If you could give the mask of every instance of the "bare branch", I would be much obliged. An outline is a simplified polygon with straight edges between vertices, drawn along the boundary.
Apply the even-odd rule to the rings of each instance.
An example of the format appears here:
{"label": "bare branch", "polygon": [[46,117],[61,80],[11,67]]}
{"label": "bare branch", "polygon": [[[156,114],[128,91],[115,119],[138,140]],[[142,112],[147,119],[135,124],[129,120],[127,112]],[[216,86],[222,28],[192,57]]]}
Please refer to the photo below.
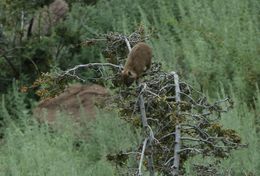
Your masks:
{"label": "bare branch", "polygon": [[173,133],[170,133],[166,135],[165,135],[158,140],[161,141],[161,140],[170,136],[175,135],[175,132],[171,132]]}
{"label": "bare branch", "polygon": [[181,101],[180,98],[180,93],[181,93],[179,85],[179,79],[178,75],[174,72],[169,73],[174,75],[175,90],[176,97],[176,101],[177,103]]}
{"label": "bare branch", "polygon": [[[175,129],[175,137],[174,154],[174,162],[172,168],[172,174],[175,176],[177,176],[179,174],[180,156],[179,152],[181,147],[181,142],[180,144],[181,136],[181,126],[177,123]],[[179,80],[178,76],[175,72],[171,72],[171,75],[172,73],[174,77],[175,89],[175,93],[177,105],[177,114],[178,114],[180,110],[179,103],[181,101],[180,98],[180,93]]]}
{"label": "bare branch", "polygon": [[176,128],[175,133],[175,138],[174,153],[174,163],[172,167],[171,168],[173,169],[172,172],[173,175],[176,176],[179,174],[180,157],[179,153],[180,149],[180,141],[181,139],[180,132],[181,134],[180,130],[180,126],[178,125],[176,125],[175,130]]}
{"label": "bare branch", "polygon": [[194,151],[200,153],[202,152],[201,149],[191,148],[186,148],[179,150],[179,153],[181,153],[181,152],[189,150],[190,151]]}
{"label": "bare branch", "polygon": [[171,157],[171,158],[167,160],[164,164],[165,166],[169,164],[168,163],[172,161],[174,158],[175,157]]}
{"label": "bare branch", "polygon": [[146,115],[144,101],[142,93],[139,98],[140,108],[142,120],[142,123],[144,128],[148,126]]}
{"label": "bare branch", "polygon": [[125,39],[125,40],[129,53],[131,52],[131,47],[129,42],[126,36]]}
{"label": "bare branch", "polygon": [[145,138],[144,142],[143,143],[142,151],[141,156],[139,163],[138,172],[138,176],[141,176],[142,175],[142,171],[141,170],[144,157],[144,155],[147,143],[148,139],[149,138]]}
{"label": "bare branch", "polygon": [[123,66],[113,64],[109,63],[90,63],[88,64],[83,64],[77,65],[74,67],[65,71],[61,74],[58,74],[59,77],[62,77],[67,75],[73,77],[74,77],[82,81],[83,81],[85,80],[81,78],[76,75],[76,71],[81,68],[89,68],[98,66],[99,67],[103,67],[105,66],[117,68],[117,69],[122,70],[123,68]]}

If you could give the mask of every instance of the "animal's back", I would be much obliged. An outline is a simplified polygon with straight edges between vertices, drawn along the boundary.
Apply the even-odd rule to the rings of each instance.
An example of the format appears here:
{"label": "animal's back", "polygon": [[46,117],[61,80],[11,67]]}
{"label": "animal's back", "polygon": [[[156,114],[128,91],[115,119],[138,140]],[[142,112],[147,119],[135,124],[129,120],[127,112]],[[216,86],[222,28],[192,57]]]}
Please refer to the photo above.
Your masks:
{"label": "animal's back", "polygon": [[[150,68],[152,55],[152,51],[151,48],[145,43],[141,42],[137,44],[136,44],[131,51],[128,56],[128,61],[130,61],[132,65],[132,69],[138,73],[141,73],[147,69]],[[145,67],[147,68],[144,68]]]}
{"label": "animal's back", "polygon": [[66,1],[64,0],[54,0],[48,7],[46,6],[39,10],[37,14],[31,21],[31,23],[28,29],[28,36],[33,35],[50,35],[52,27],[56,25],[65,18],[65,17],[69,10],[69,7]]}
{"label": "animal's back", "polygon": [[121,75],[123,81],[125,85],[129,86],[136,80],[141,76],[142,76],[143,72],[150,68],[151,64],[152,54],[152,49],[146,44],[142,42],[141,42],[137,44],[133,47],[133,48],[129,54],[125,65]]}

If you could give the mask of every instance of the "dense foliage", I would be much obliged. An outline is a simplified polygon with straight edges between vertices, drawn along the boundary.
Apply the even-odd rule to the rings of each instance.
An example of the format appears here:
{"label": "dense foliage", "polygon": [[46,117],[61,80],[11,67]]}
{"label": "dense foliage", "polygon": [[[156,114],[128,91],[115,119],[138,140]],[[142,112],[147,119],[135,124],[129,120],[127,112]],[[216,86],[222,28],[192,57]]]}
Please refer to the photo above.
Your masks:
{"label": "dense foliage", "polygon": [[[124,168],[118,168],[106,160],[106,155],[111,151],[115,153],[133,146],[140,141],[129,127],[117,119],[102,121],[101,118],[107,116],[117,116],[113,114],[109,115],[99,114],[100,118],[93,124],[91,141],[83,142],[79,149],[75,150],[74,143],[73,129],[67,128],[61,132],[49,132],[48,125],[39,127],[37,123],[31,119],[31,110],[37,98],[36,93],[40,85],[34,86],[35,81],[45,72],[53,73],[59,70],[64,70],[77,64],[93,62],[106,62],[103,53],[106,45],[100,40],[93,45],[83,44],[89,39],[97,38],[102,39],[110,31],[130,34],[142,23],[146,33],[151,35],[148,42],[153,48],[155,58],[162,63],[163,70],[172,71],[177,71],[181,77],[214,99],[220,95],[229,95],[234,101],[234,109],[227,113],[222,120],[223,126],[237,130],[242,137],[242,141],[249,144],[247,148],[234,152],[230,158],[223,160],[219,167],[221,175],[260,175],[259,137],[260,117],[260,96],[258,87],[260,83],[260,37],[260,0],[214,0],[210,1],[194,0],[164,0],[160,1],[146,0],[100,0],[96,1],[88,0],[68,0],[70,11],[65,20],[55,27],[50,36],[37,36],[27,39],[26,34],[30,20],[39,9],[51,2],[50,0],[32,1],[19,1],[1,0],[0,5],[0,90],[2,95],[0,111],[1,140],[0,171],[1,175],[55,175],[59,173],[63,175],[114,175],[118,173],[124,173],[134,165],[130,162]],[[187,175],[194,175],[193,163],[215,163],[212,158],[203,158],[199,156],[185,162],[185,170]],[[81,73],[81,77],[91,81],[93,77],[100,76],[88,71]],[[26,94],[19,92],[21,88]],[[119,125],[123,128],[114,128]],[[33,168],[30,163],[36,164]],[[43,169],[38,165],[44,165]]]}

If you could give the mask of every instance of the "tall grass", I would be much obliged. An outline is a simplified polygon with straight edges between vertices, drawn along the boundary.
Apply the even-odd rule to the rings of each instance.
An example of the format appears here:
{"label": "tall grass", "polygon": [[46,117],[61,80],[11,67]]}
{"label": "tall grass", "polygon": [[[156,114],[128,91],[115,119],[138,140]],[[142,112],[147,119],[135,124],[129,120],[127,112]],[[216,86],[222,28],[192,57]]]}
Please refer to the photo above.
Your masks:
{"label": "tall grass", "polygon": [[[0,149],[0,175],[25,176],[41,176],[46,175],[50,176],[63,175],[74,176],[97,175],[101,176],[112,175],[116,175],[120,172],[116,168],[114,162],[110,162],[106,159],[107,154],[115,154],[121,151],[125,151],[138,142],[138,136],[134,135],[129,125],[119,118],[116,113],[110,112],[99,112],[95,121],[90,122],[88,121],[80,126],[69,118],[65,113],[58,113],[58,119],[55,124],[51,125],[45,124],[39,124],[26,109],[19,103],[24,100],[18,97],[18,102],[13,104],[14,115],[8,112],[6,101],[2,99],[0,112],[5,121],[4,136],[1,140]],[[14,89],[14,94],[18,95],[21,94]],[[12,96],[10,93],[8,96]]]}
{"label": "tall grass", "polygon": [[[242,138],[242,142],[248,145],[248,147],[233,152],[230,158],[224,160],[221,165],[222,169],[225,174],[229,173],[229,175],[259,175],[260,171],[259,167],[260,161],[259,145],[260,145],[259,137],[259,133],[257,132],[258,124],[256,123],[256,119],[259,118],[259,109],[256,113],[244,103],[235,105],[237,106],[230,112],[224,116],[223,121],[224,126],[238,131]],[[260,106],[259,102],[255,105]],[[259,98],[260,93],[257,97]]]}
{"label": "tall grass", "polygon": [[[51,175],[49,176],[64,175],[76,176],[85,175],[117,175],[118,171],[113,164],[106,159],[106,154],[114,154],[120,151],[125,151],[133,145],[135,144],[133,135],[127,125],[123,123],[120,119],[112,114],[105,114],[100,116],[90,129],[91,136],[87,139],[78,142],[79,139],[74,136],[73,132],[78,131],[79,128],[70,129],[73,123],[69,120],[61,122],[64,124],[70,124],[69,128],[66,128],[57,132],[50,132],[48,125],[40,125],[36,122],[31,120],[25,123],[24,127],[19,127],[13,124],[6,128],[4,141],[2,143],[0,149],[0,175],[14,175],[12,176],[22,175],[26,176],[31,175]],[[61,119],[65,119],[64,115]]]}
{"label": "tall grass", "polygon": [[[233,86],[236,93],[244,100],[251,103],[255,92],[255,85],[260,83],[260,63],[259,59],[260,33],[260,15],[259,11],[260,5],[260,1],[256,0],[233,0],[229,1],[221,0],[204,1],[190,0],[171,0],[158,1],[144,0],[122,1],[118,0],[108,1],[100,0],[93,8],[89,8],[89,13],[88,20],[85,24],[85,28],[91,28],[98,33],[105,33],[111,31],[115,31],[130,34],[140,23],[144,24],[146,31],[153,30],[155,33],[148,42],[152,45],[154,52],[154,61],[158,61],[162,62],[165,69],[179,71],[187,80],[198,82],[201,88],[208,91],[211,95],[215,96],[220,82],[224,83],[227,92],[230,82]],[[86,35],[92,35],[87,32]]]}

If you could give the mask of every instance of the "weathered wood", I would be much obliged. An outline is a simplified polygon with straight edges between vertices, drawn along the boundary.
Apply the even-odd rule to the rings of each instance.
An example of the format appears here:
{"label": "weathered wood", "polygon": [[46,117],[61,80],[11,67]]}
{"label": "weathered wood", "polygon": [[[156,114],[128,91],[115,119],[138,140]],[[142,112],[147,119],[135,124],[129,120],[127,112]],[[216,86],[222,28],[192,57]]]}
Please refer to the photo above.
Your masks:
{"label": "weathered wood", "polygon": [[[172,175],[174,176],[178,176],[179,174],[180,156],[179,152],[181,148],[181,127],[177,120],[177,123],[175,127],[175,135],[174,152],[174,162],[172,168]],[[175,98],[177,105],[177,118],[178,118],[180,110],[179,104],[181,100],[180,97],[180,93],[179,78],[175,71],[170,73],[173,74],[174,78],[175,88]]]}
{"label": "weathered wood", "polygon": [[139,97],[139,103],[140,107],[141,115],[142,124],[144,129],[148,126],[146,114],[144,101],[142,93]]}

